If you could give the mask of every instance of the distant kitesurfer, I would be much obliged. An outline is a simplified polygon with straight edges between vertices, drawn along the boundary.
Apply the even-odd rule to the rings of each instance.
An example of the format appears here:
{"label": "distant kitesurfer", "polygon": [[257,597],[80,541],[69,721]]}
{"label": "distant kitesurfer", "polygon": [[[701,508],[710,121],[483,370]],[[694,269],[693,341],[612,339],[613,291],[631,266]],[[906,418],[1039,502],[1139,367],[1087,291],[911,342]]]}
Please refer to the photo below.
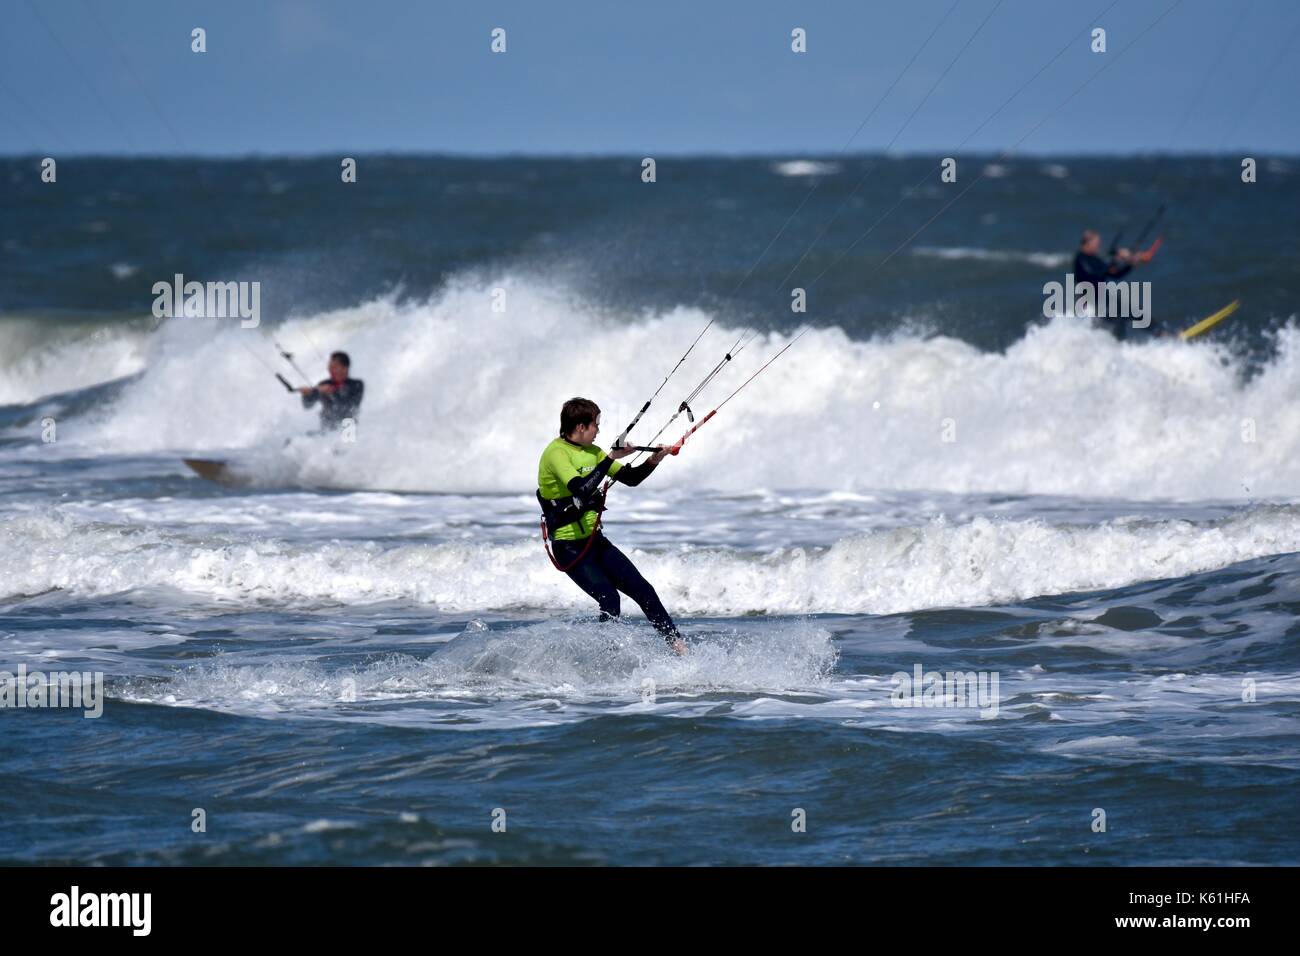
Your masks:
{"label": "distant kitesurfer", "polygon": [[337,350],[331,354],[328,365],[329,378],[323,380],[316,386],[303,386],[298,389],[302,396],[303,408],[310,408],[319,401],[321,405],[320,415],[322,431],[338,430],[349,419],[356,420],[363,395],[364,382],[349,377],[350,359],[347,353]]}
{"label": "distant kitesurfer", "polygon": [[[1150,253],[1132,251],[1126,248],[1113,249],[1109,260],[1100,256],[1101,237],[1095,230],[1087,229],[1082,234],[1079,247],[1074,260],[1073,270],[1076,293],[1086,286],[1092,286],[1092,302],[1100,302],[1101,287],[1105,282],[1115,281],[1128,274],[1135,266],[1150,260]],[[1123,341],[1127,335],[1128,323],[1120,318],[1106,319],[1106,326],[1118,340]]]}
{"label": "distant kitesurfer", "polygon": [[545,448],[539,463],[537,496],[541,505],[555,564],[600,605],[602,621],[620,617],[620,591],[638,604],[650,622],[678,654],[686,653],[686,645],[654,589],[627,557],[602,534],[599,522],[604,503],[601,485],[607,478],[628,486],[638,486],[670,452],[662,445],[646,460],[637,466],[625,466],[618,460],[636,452],[632,447],[613,449],[608,455],[594,443],[600,427],[600,409],[593,401],[575,397],[564,404],[560,415],[560,435]]}

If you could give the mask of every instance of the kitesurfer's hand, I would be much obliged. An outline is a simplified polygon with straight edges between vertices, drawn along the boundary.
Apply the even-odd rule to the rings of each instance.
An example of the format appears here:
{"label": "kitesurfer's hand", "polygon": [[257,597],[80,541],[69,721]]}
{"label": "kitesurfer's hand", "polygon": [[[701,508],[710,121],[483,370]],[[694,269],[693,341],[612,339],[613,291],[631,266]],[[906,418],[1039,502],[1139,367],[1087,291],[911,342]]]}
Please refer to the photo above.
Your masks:
{"label": "kitesurfer's hand", "polygon": [[609,450],[608,457],[615,460],[621,459],[635,453],[635,447],[626,445],[619,447]]}
{"label": "kitesurfer's hand", "polygon": [[301,395],[307,396],[311,394],[315,389],[311,386],[305,386],[300,386],[297,390]]}
{"label": "kitesurfer's hand", "polygon": [[650,464],[656,465],[662,461],[669,453],[669,447],[661,444],[657,446],[657,450],[648,460]]}

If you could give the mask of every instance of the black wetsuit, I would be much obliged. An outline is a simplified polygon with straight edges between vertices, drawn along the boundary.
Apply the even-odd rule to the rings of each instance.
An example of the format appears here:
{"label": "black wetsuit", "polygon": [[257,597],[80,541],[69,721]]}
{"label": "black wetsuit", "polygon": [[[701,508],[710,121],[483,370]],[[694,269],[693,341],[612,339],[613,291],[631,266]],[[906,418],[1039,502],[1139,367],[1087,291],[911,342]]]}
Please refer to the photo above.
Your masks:
{"label": "black wetsuit", "polygon": [[[597,529],[588,549],[588,539],[551,541],[555,559],[573,581],[600,605],[600,621],[620,617],[620,592],[631,598],[641,609],[650,623],[670,642],[680,638],[677,628],[653,587],[640,573],[630,560]],[[567,486],[584,510],[600,506],[600,487],[612,459],[606,458],[588,476],[571,480]],[[635,466],[624,466],[612,480],[630,486],[637,486],[657,467],[647,461]],[[579,561],[585,547],[589,550]]]}
{"label": "black wetsuit", "polygon": [[317,387],[303,396],[303,408],[311,408],[317,401],[321,402],[321,427],[323,431],[339,429],[347,418],[356,420],[364,390],[364,383],[360,380],[347,378],[334,392],[326,393],[320,391],[320,386],[335,384],[332,379],[326,379],[320,382]]}
{"label": "black wetsuit", "polygon": [[[1096,312],[1100,312],[1100,303],[1103,292],[1101,287],[1104,283],[1122,278],[1133,268],[1132,263],[1122,263],[1114,259],[1108,261],[1098,256],[1079,251],[1076,255],[1073,270],[1076,293],[1085,285],[1091,285],[1093,289],[1093,300]],[[1099,323],[1105,322],[1109,331],[1121,342],[1126,338],[1129,322],[1121,318],[1109,317],[1105,319],[1095,319]]]}

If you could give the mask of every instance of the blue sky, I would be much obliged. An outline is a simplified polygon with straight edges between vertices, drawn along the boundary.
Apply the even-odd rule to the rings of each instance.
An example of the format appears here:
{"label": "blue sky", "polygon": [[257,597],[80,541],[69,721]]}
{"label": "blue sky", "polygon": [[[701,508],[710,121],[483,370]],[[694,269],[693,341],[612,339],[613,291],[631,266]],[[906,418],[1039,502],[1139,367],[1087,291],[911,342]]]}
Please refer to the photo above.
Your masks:
{"label": "blue sky", "polygon": [[[1300,6],[1292,0],[1184,0],[1158,20],[1177,0],[1120,0],[1101,17],[1111,0],[955,0],[910,0],[903,2],[704,0],[645,3],[575,0],[451,3],[434,0],[227,0],[6,0],[0,11],[0,154],[342,154],[392,151],[485,154],[819,154],[883,149],[911,152],[965,151],[1048,153],[1242,150],[1300,153],[1298,58],[1282,52],[1297,42]],[[1050,60],[1052,64],[985,127],[971,132]],[[1091,53],[1087,33],[1092,25],[1107,28],[1108,53]],[[207,30],[208,53],[191,53],[190,30],[199,25]],[[807,29],[808,53],[790,52],[790,30]],[[489,52],[492,28],[507,30],[508,52]],[[855,138],[849,139],[900,73],[903,77]],[[1102,72],[1065,106],[1061,104],[1100,68]],[[905,73],[904,68],[936,26],[933,38]]]}

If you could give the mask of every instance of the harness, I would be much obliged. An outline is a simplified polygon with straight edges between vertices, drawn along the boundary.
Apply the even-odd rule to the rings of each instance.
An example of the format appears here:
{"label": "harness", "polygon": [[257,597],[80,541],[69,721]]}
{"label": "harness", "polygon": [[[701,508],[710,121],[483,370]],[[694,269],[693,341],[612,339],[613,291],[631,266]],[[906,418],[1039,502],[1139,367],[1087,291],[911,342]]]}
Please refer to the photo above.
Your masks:
{"label": "harness", "polygon": [[562,566],[555,557],[550,542],[557,530],[567,525],[580,522],[584,513],[592,509],[591,504],[579,502],[571,495],[556,499],[545,499],[538,489],[537,498],[542,509],[541,532],[545,550],[553,566],[559,571],[567,573],[579,564],[586,556],[600,532],[605,504],[604,488],[596,493],[591,500],[597,513],[597,519],[584,547],[573,561]]}

